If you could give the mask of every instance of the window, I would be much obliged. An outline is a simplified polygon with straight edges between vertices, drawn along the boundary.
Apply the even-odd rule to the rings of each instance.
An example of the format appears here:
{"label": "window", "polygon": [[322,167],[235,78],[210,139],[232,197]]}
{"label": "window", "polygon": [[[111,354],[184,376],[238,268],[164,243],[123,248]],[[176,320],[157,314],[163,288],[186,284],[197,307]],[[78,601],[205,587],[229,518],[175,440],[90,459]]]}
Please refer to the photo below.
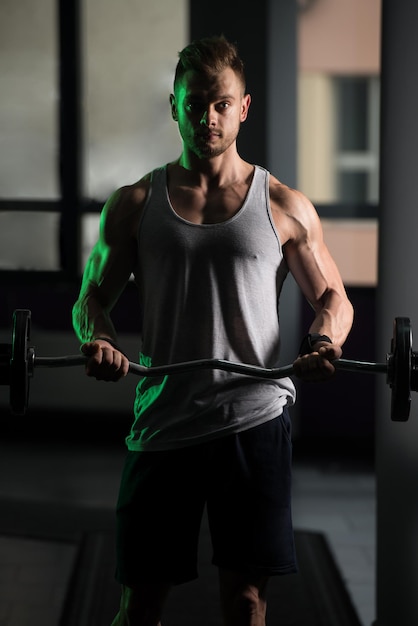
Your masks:
{"label": "window", "polygon": [[[118,187],[135,181],[155,166],[175,158],[180,146],[176,126],[170,120],[169,97],[177,53],[185,45],[188,7],[186,0],[121,0],[117,2],[94,0],[64,3],[60,0],[19,1],[3,0],[1,8],[0,31],[2,46],[0,62],[0,124],[2,129],[0,159],[0,271],[44,271],[59,275],[61,270],[70,270],[71,275],[81,270],[97,233],[98,215],[105,198]],[[81,149],[74,150],[74,159],[65,168],[65,184],[61,179],[63,155],[68,159],[67,149],[60,156],[62,129],[66,131],[67,142],[73,128],[80,131]],[[72,98],[71,88],[60,90],[69,71],[79,74],[82,93],[75,104],[82,116],[74,122],[73,101],[66,109],[65,104]],[[60,49],[58,24],[67,38],[69,23],[74,20],[76,32],[74,50]],[[79,171],[81,182],[73,199],[71,180]]]}
{"label": "window", "polygon": [[379,128],[379,76],[341,76],[310,73],[299,76],[299,186],[314,203],[370,204],[378,202]]}
{"label": "window", "polygon": [[58,146],[56,8],[56,0],[43,0],[39,2],[3,0],[1,9],[0,32],[2,51],[0,58],[0,121],[1,133],[0,146],[0,270],[26,270],[55,271],[59,269],[58,239],[59,235],[59,215],[53,212],[59,195],[57,162]]}
{"label": "window", "polygon": [[381,0],[340,0],[340,2],[301,2],[298,23],[299,72],[298,81],[298,186],[315,204],[323,224],[325,240],[340,269],[344,282],[351,286],[375,286],[377,282],[379,143],[380,26]]}
{"label": "window", "polygon": [[335,133],[336,141],[335,152],[336,200],[350,203],[365,204],[378,202],[379,130],[379,78],[374,76],[370,77],[344,76],[333,78],[336,114],[335,115],[336,126]]}

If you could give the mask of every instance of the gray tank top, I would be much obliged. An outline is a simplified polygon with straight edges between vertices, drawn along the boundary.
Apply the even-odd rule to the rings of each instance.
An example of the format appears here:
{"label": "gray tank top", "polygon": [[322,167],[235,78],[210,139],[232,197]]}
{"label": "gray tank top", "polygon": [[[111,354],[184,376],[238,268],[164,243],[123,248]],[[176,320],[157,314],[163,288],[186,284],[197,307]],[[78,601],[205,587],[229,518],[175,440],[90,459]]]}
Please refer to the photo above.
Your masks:
{"label": "gray tank top", "polygon": [[[256,165],[250,188],[241,209],[228,221],[212,224],[196,224],[188,222],[175,213],[168,196],[166,166],[154,171],[138,234],[138,266],[136,274],[143,310],[143,327],[140,363],[155,366],[196,359],[219,358],[271,368],[278,366],[280,341],[278,310],[278,300],[284,280],[288,272],[278,234],[273,224],[269,199],[269,173]],[[158,377],[145,377],[139,381],[134,407],[135,420],[126,442],[129,450],[163,450],[192,445],[257,426],[281,414],[284,406],[294,403],[295,389],[291,379],[268,380],[217,370],[199,370],[194,372]]]}

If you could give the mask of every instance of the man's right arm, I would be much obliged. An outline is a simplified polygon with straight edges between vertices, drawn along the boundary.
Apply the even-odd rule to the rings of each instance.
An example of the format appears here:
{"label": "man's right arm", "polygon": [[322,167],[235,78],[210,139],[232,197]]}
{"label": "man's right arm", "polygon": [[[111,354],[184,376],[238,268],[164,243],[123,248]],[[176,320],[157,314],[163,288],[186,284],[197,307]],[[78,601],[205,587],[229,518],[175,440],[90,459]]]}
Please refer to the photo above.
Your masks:
{"label": "man's right arm", "polygon": [[128,372],[128,360],[117,347],[117,336],[110,314],[136,267],[137,255],[137,232],[138,222],[147,191],[146,185],[122,188],[113,194],[104,206],[101,216],[99,238],[88,259],[84,272],[79,296],[73,308],[73,326],[76,334],[82,344],[82,352],[90,357],[87,366],[87,373],[99,379],[110,380],[117,380]]}

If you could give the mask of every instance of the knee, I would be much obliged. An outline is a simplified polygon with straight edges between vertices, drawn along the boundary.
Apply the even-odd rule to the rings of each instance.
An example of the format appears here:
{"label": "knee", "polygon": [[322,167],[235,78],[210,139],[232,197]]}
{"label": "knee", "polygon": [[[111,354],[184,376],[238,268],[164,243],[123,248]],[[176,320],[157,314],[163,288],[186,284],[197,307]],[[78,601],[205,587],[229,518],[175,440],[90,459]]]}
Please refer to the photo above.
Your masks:
{"label": "knee", "polygon": [[266,601],[263,595],[260,594],[260,589],[256,586],[248,585],[243,588],[238,590],[228,598],[224,598],[223,609],[224,621],[227,626],[250,626],[262,626],[265,624],[266,606]]}
{"label": "knee", "polygon": [[242,607],[242,611],[247,615],[256,615],[263,614],[265,607],[266,603],[264,598],[260,596],[259,589],[255,586],[250,585],[243,590],[240,595],[237,599],[238,604]]}
{"label": "knee", "polygon": [[167,591],[166,587],[156,589],[149,586],[145,588],[140,588],[122,587],[120,610],[112,626],[159,626],[163,604]]}

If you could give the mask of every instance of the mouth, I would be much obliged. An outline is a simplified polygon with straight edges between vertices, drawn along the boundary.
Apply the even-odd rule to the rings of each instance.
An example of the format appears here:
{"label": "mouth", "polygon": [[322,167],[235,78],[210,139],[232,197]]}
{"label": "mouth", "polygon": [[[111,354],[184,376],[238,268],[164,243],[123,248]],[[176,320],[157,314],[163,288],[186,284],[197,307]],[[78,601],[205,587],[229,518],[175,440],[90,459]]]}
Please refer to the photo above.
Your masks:
{"label": "mouth", "polygon": [[215,131],[208,131],[210,132],[199,133],[198,135],[199,139],[203,140],[204,141],[209,141],[216,138],[220,137],[220,133],[219,133]]}

